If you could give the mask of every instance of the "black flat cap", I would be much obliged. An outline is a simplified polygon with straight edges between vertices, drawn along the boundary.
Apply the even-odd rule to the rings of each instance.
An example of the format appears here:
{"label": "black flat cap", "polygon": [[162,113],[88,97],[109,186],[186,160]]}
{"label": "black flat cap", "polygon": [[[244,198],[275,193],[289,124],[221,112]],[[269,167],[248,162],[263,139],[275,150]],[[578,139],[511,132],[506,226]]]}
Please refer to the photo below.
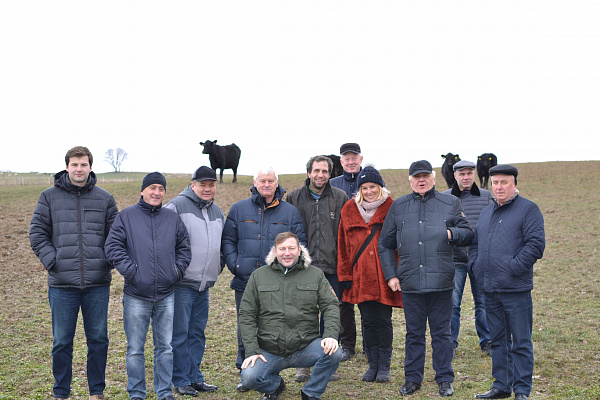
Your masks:
{"label": "black flat cap", "polygon": [[498,165],[491,168],[490,167],[489,174],[491,176],[500,174],[507,175],[511,175],[515,177],[516,178],[518,174],[518,169],[515,167],[511,165],[503,164],[505,165]]}
{"label": "black flat cap", "polygon": [[192,180],[200,182],[203,181],[208,180],[217,181],[216,172],[212,169],[206,166],[202,166],[197,169],[193,175]]}
{"label": "black flat cap", "polygon": [[361,152],[360,146],[356,143],[344,143],[340,148],[340,155],[342,155],[347,152],[351,152],[356,154],[360,154]]}
{"label": "black flat cap", "polygon": [[431,174],[433,171],[431,164],[428,161],[424,160],[419,160],[421,161],[416,161],[412,163],[409,169],[409,175],[412,176],[416,175],[420,173],[426,173]]}
{"label": "black flat cap", "polygon": [[475,169],[477,165],[472,162],[464,160],[461,160],[453,165],[453,171],[455,172],[466,168]]}

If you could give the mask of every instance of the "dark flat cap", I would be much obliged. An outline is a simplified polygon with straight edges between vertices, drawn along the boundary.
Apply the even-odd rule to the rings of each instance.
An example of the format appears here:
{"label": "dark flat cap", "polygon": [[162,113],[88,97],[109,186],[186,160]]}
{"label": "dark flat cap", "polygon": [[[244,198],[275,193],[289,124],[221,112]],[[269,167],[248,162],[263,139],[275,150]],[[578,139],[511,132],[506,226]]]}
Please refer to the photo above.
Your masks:
{"label": "dark flat cap", "polygon": [[351,152],[356,154],[360,154],[361,152],[360,146],[356,143],[344,143],[340,148],[340,155],[342,155],[347,152]]}
{"label": "dark flat cap", "polygon": [[428,161],[424,160],[419,160],[421,161],[416,161],[412,163],[409,169],[409,175],[412,176],[416,175],[420,173],[426,173],[431,174],[433,171],[431,164]]}
{"label": "dark flat cap", "polygon": [[503,164],[505,165],[498,165],[491,168],[490,167],[489,174],[491,176],[500,174],[505,175],[511,175],[515,177],[516,178],[518,174],[518,169],[515,167],[511,165]]}
{"label": "dark flat cap", "polygon": [[208,180],[217,181],[216,172],[212,169],[206,166],[202,166],[197,169],[193,175],[192,180],[200,182],[203,181]]}
{"label": "dark flat cap", "polygon": [[456,171],[468,168],[471,169],[475,169],[477,165],[472,162],[464,160],[461,160],[453,165],[453,171],[456,172]]}

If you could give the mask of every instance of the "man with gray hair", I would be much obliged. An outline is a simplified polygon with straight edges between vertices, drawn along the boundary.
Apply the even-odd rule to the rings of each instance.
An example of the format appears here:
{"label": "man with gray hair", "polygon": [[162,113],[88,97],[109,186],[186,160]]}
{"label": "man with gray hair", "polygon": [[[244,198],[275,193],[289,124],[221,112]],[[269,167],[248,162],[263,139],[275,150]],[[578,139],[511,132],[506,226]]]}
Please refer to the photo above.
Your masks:
{"label": "man with gray hair", "polygon": [[[275,238],[279,233],[290,231],[297,235],[302,245],[306,246],[307,242],[300,213],[296,207],[282,200],[285,190],[278,182],[278,178],[273,168],[259,169],[254,178],[250,198],[239,201],[231,206],[225,223],[222,240],[222,250],[228,268],[234,276],[229,287],[235,291],[236,314],[239,314],[240,302],[249,278],[252,272],[264,264],[266,257],[273,247]],[[245,358],[245,350],[241,339],[238,319],[238,352],[236,362],[236,367],[241,370],[242,364]],[[240,381],[237,387],[238,391],[244,392],[248,390]]]}

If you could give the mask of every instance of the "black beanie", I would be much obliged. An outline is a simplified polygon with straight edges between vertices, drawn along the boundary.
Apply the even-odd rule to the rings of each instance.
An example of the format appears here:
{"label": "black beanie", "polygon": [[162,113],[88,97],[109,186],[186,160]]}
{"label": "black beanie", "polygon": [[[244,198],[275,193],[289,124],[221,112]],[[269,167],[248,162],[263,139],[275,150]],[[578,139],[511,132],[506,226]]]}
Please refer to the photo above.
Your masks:
{"label": "black beanie", "polygon": [[161,173],[157,172],[153,172],[148,174],[144,177],[141,188],[141,192],[142,191],[147,187],[153,184],[158,184],[162,185],[165,189],[166,192],[167,184],[166,179]]}
{"label": "black beanie", "polygon": [[386,187],[385,186],[384,182],[379,172],[373,167],[367,166],[360,171],[356,183],[358,189],[363,184],[368,182],[372,182],[377,184],[382,187]]}

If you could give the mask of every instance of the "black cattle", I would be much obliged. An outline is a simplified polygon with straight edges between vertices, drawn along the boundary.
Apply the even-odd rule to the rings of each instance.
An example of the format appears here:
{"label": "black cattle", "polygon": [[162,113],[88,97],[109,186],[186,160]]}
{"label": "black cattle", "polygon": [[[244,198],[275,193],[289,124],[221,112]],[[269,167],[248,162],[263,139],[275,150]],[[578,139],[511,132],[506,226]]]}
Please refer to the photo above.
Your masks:
{"label": "black cattle", "polygon": [[333,169],[330,174],[330,179],[338,176],[343,175],[343,170],[340,159],[340,156],[331,154],[332,155],[325,155],[325,157],[327,157],[331,159],[333,163]]}
{"label": "black cattle", "polygon": [[217,140],[212,141],[208,140],[205,142],[199,142],[203,147],[202,153],[209,155],[210,164],[212,169],[216,171],[219,167],[220,171],[220,183],[223,183],[223,169],[233,169],[233,183],[237,182],[237,170],[241,153],[240,148],[235,144],[226,145],[226,146],[217,145]]}
{"label": "black cattle", "polygon": [[489,174],[489,169],[497,165],[497,157],[492,153],[484,153],[478,157],[477,162],[477,173],[479,177],[480,183],[480,187],[487,189],[488,188]]}
{"label": "black cattle", "polygon": [[453,169],[454,164],[461,160],[458,154],[449,153],[445,155],[440,155],[444,160],[441,170],[443,176],[446,181],[448,188],[451,188],[455,181]]}

